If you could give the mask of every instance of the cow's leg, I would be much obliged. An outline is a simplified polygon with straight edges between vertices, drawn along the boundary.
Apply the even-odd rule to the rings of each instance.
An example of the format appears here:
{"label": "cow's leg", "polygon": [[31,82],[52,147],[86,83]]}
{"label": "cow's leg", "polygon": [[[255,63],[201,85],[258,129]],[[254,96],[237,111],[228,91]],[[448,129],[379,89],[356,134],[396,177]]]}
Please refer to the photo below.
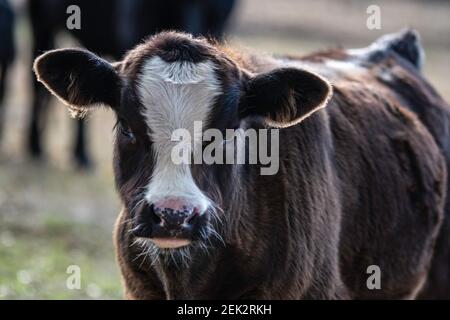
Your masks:
{"label": "cow's leg", "polygon": [[90,157],[87,151],[86,132],[87,128],[86,125],[86,121],[83,119],[78,119],[77,122],[76,134],[74,148],[74,158],[78,167],[81,169],[88,168],[91,166],[91,162]]}
{"label": "cow's leg", "polygon": [[2,137],[4,121],[4,110],[3,103],[5,90],[5,86],[7,73],[8,64],[0,61],[0,142],[2,141]]}
{"label": "cow's leg", "polygon": [[[37,81],[33,73],[32,75],[33,83],[32,109],[28,127],[27,143],[28,153],[34,158],[41,158],[43,153],[42,146],[42,136],[44,132],[48,106],[50,95],[43,85]],[[30,1],[28,11],[29,9],[33,46],[33,60],[42,53],[53,48],[54,42],[53,27],[50,19],[45,19],[48,13],[44,11],[45,7],[40,1]]]}
{"label": "cow's leg", "polygon": [[34,158],[40,158],[43,152],[42,149],[42,135],[44,131],[47,114],[48,105],[50,96],[45,90],[42,85],[37,82],[33,79],[33,98],[31,114],[29,125],[28,138],[28,151],[30,155]]}

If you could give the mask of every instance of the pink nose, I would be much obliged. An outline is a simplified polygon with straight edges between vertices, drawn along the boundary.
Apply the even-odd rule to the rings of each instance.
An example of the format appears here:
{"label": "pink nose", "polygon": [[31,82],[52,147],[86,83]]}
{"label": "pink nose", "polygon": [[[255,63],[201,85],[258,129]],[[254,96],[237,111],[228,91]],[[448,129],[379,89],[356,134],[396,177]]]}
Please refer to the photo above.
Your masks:
{"label": "pink nose", "polygon": [[192,204],[193,203],[182,198],[167,198],[162,200],[153,202],[153,208],[154,212],[163,222],[169,226],[179,226],[183,224],[188,224],[192,222],[196,216],[200,215],[200,211],[198,207]]}

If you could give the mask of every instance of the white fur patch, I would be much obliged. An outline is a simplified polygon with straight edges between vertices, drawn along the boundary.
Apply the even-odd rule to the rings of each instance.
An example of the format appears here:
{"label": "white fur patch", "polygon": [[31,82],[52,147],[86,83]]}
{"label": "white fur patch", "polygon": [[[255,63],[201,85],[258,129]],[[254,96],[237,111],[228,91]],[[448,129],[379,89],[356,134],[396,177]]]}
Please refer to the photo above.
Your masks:
{"label": "white fur patch", "polygon": [[195,63],[183,61],[178,61],[171,63],[167,63],[157,56],[147,62],[144,67],[144,72],[150,74],[158,74],[164,81],[176,84],[193,84],[201,82],[205,80],[209,77],[211,77],[214,67],[210,61]]}
{"label": "white fur patch", "polygon": [[283,61],[283,65],[299,68],[319,75],[331,81],[340,78],[344,74],[352,74],[356,76],[360,75],[367,71],[364,67],[360,66],[359,61],[353,60],[345,61],[341,61],[328,59],[323,62],[325,63],[320,63],[305,61],[295,61],[291,60]]}
{"label": "white fur patch", "polygon": [[366,70],[358,64],[358,62],[352,60],[348,61],[344,61],[334,60],[329,59],[324,62],[325,66],[336,71],[346,73],[351,73],[357,75],[357,74],[365,72]]}
{"label": "white fur patch", "polygon": [[137,86],[140,99],[144,107],[143,112],[148,128],[148,133],[153,143],[153,151],[155,155],[155,162],[154,171],[146,192],[145,198],[150,203],[169,197],[181,197],[189,199],[203,212],[211,204],[209,200],[196,185],[191,174],[189,164],[174,164],[171,158],[171,150],[177,142],[171,141],[172,132],[181,128],[189,130],[194,140],[194,147],[201,147],[201,137],[194,137],[194,121],[202,121],[206,124],[215,99],[221,92],[220,84],[216,76],[214,63],[210,61],[196,63],[181,61],[170,63],[164,61],[159,57],[153,57],[144,64]]}

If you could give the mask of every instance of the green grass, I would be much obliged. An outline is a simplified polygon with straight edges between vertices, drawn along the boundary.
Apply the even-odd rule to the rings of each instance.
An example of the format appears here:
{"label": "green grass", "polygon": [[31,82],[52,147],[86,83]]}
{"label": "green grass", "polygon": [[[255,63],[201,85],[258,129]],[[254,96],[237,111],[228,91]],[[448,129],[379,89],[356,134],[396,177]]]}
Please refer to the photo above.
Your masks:
{"label": "green grass", "polygon": [[[28,230],[22,229],[18,226],[2,226],[0,233],[0,299],[120,299],[122,295],[122,289],[118,270],[114,258],[114,253],[111,235],[96,227],[52,217],[47,217],[38,230]],[[67,268],[71,265],[79,266],[81,273],[81,284],[80,289],[69,289],[66,285],[67,279],[72,275],[67,273]]]}

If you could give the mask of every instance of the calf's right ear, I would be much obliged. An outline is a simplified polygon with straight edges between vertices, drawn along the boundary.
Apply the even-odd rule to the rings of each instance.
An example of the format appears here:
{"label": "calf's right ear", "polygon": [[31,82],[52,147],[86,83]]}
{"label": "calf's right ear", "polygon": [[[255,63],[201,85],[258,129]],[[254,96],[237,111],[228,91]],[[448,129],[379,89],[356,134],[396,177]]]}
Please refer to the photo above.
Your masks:
{"label": "calf's right ear", "polygon": [[73,111],[79,113],[85,111],[91,106],[101,104],[110,106],[114,108],[120,103],[121,81],[120,76],[111,64],[105,60],[88,51],[77,49],[60,49],[50,51],[38,57],[35,61],[34,68],[38,81],[42,82],[46,87],[50,91],[61,100]]}

